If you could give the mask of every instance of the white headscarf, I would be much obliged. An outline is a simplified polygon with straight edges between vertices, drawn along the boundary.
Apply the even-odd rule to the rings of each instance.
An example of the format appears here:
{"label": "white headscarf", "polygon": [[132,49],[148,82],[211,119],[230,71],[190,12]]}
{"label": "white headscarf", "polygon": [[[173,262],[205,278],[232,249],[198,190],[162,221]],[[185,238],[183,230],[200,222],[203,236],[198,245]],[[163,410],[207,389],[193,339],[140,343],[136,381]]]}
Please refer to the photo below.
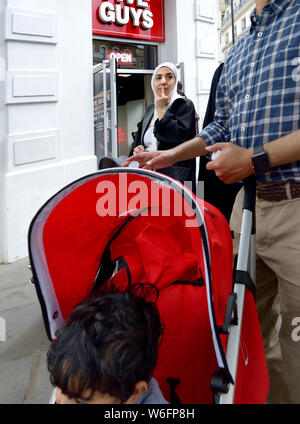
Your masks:
{"label": "white headscarf", "polygon": [[[169,93],[170,99],[170,101],[166,108],[166,110],[168,110],[174,101],[178,98],[184,97],[177,93],[178,81],[179,81],[178,76],[177,68],[176,67],[173,63],[169,62],[165,62],[160,64],[159,64],[154,71],[152,76],[151,85],[154,95],[154,99],[156,100],[158,96],[155,91],[154,88],[154,81],[157,73],[160,68],[164,67],[168,67],[173,73],[175,77],[175,84],[170,94]],[[152,135],[152,144],[150,148],[149,149],[150,151],[157,150],[157,140],[153,133]],[[149,127],[153,126],[158,116],[157,115],[156,109],[154,109],[154,114]]]}
{"label": "white headscarf", "polygon": [[[173,88],[173,89],[169,95],[170,97],[170,101],[167,107],[166,106],[166,110],[168,110],[172,104],[177,98],[179,98],[184,97],[177,93],[177,91],[179,78],[178,79],[178,74],[176,66],[173,63],[169,62],[166,62],[159,64],[154,71],[152,77],[151,81],[151,85],[154,95],[154,99],[156,100],[158,96],[157,95],[154,89],[154,81],[157,73],[160,68],[164,67],[168,67],[173,73],[175,77],[175,84]],[[154,123],[157,118],[157,114],[155,109],[154,116]]]}

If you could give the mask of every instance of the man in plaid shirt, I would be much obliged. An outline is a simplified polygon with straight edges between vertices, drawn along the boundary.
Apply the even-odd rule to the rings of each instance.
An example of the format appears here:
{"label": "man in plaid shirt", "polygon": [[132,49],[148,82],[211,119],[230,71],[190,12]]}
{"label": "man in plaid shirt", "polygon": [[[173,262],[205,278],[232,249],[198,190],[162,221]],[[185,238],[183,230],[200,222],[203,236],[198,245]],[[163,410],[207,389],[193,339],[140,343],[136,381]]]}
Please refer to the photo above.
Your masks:
{"label": "man in plaid shirt", "polygon": [[[198,134],[196,138],[167,151],[143,153],[130,158],[127,163],[134,159],[147,169],[157,169],[169,166],[176,162],[218,151],[219,155],[207,165],[207,169],[214,170],[217,176],[226,183],[238,182],[255,173],[257,182],[256,221],[257,273],[257,306],[261,324],[269,370],[271,385],[268,403],[300,403],[300,343],[296,326],[300,324],[300,46],[300,0],[256,0],[256,7],[251,16],[251,25],[232,47],[227,57],[217,90],[215,120]],[[234,245],[241,229],[242,190],[237,197],[231,218],[231,227],[235,234]],[[278,320],[279,312],[281,316],[281,326],[279,331]]]}

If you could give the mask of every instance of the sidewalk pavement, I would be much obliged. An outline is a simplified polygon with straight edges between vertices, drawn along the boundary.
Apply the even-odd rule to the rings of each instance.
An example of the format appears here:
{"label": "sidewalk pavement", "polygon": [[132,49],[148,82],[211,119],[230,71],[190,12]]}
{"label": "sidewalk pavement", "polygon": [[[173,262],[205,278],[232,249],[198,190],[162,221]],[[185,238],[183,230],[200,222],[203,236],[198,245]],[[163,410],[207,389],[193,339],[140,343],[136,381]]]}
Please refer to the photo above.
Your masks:
{"label": "sidewalk pavement", "polygon": [[5,337],[3,337],[3,324],[0,333],[0,404],[49,404],[52,389],[46,363],[46,353],[50,343],[45,332],[41,310],[34,285],[30,281],[31,273],[28,267],[29,259],[23,259],[12,264],[0,264],[0,325],[5,319]]}

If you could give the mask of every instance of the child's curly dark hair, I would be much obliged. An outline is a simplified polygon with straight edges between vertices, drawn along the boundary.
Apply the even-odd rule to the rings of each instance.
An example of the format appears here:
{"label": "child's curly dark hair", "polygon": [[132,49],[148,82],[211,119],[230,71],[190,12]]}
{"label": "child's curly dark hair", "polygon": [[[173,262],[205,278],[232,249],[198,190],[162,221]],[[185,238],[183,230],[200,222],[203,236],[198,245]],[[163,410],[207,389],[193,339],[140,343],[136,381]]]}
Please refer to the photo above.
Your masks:
{"label": "child's curly dark hair", "polygon": [[144,380],[148,382],[151,374],[157,362],[158,352],[158,343],[161,333],[161,323],[159,314],[156,304],[146,301],[133,290],[128,290],[124,292],[114,291],[98,293],[88,298],[74,308],[74,310],[57,334],[57,340],[51,344],[48,354],[48,368],[52,385],[60,388],[62,392],[72,398],[84,398],[84,394],[88,390],[89,395],[86,400],[90,399],[95,391],[118,398],[123,403],[133,394],[136,382]]}

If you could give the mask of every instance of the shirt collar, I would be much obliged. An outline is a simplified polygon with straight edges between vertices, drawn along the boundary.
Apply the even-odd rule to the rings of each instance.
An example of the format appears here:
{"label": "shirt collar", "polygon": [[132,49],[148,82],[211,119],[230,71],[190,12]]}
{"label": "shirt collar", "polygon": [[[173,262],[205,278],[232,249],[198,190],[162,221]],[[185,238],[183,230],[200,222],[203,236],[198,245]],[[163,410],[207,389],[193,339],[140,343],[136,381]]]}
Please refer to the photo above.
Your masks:
{"label": "shirt collar", "polygon": [[[291,0],[269,0],[271,1],[267,4],[274,10],[275,13],[279,13],[280,12],[289,4]],[[251,32],[253,29],[256,25],[258,20],[258,16],[256,14],[256,9],[254,6],[254,8],[251,12],[250,16],[251,26]]]}
{"label": "shirt collar", "polygon": [[291,4],[291,0],[270,0],[269,4],[272,9],[277,13],[281,12],[290,2]]}

